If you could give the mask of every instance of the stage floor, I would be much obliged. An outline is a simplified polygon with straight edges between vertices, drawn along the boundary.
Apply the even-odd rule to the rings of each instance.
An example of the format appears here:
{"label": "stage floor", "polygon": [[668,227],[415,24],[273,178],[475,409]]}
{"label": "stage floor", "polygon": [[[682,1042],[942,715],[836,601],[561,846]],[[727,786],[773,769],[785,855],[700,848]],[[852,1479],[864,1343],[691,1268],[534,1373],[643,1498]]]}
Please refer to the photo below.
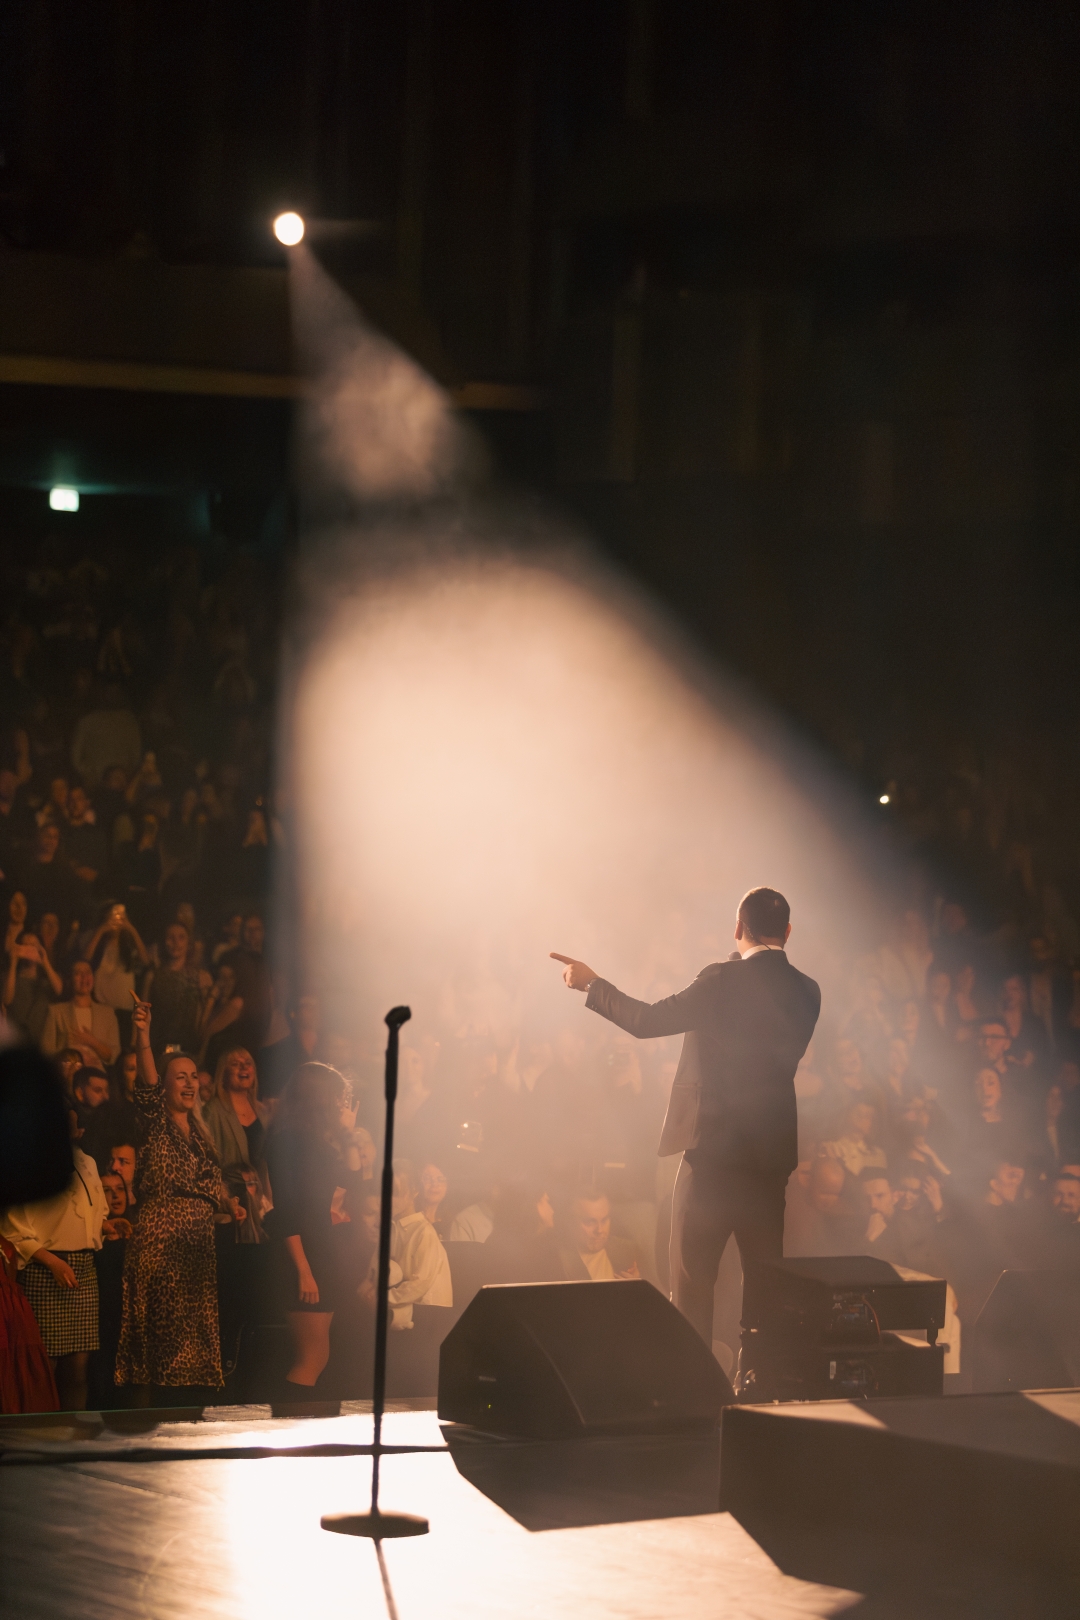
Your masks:
{"label": "stage floor", "polygon": [[[383,1459],[383,1506],[426,1515],[432,1532],[421,1539],[384,1543],[382,1569],[374,1545],[321,1531],[320,1514],[365,1507],[371,1456],[326,1453],[371,1444],[371,1419],[356,1406],[337,1418],[271,1419],[265,1407],[217,1412],[213,1421],[162,1425],[139,1435],[101,1426],[92,1416],[76,1427],[0,1421],[0,1613],[23,1620],[187,1620],[305,1620],[311,1616],[391,1616],[393,1620],[558,1620],[699,1620],[797,1620],[851,1613],[865,1620],[984,1617],[1031,1620],[1077,1614],[1058,1593],[1038,1594],[1022,1572],[931,1567],[913,1547],[849,1548],[822,1549],[820,1534],[778,1530],[769,1540],[771,1557],[730,1514],[717,1512],[718,1443],[715,1439],[576,1442],[571,1445],[477,1441],[443,1429],[432,1411],[394,1411],[386,1418],[385,1443],[414,1448]],[[861,1575],[858,1589],[831,1584],[849,1568]],[[827,1579],[801,1578],[820,1565]]]}

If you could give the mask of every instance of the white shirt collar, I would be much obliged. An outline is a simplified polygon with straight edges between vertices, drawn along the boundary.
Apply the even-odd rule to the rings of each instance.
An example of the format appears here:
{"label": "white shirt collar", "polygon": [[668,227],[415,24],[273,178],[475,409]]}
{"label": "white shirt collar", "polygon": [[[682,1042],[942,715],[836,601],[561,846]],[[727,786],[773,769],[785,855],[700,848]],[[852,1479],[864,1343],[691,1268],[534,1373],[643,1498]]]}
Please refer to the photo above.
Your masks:
{"label": "white shirt collar", "polygon": [[784,954],[785,947],[781,946],[766,944],[757,944],[745,949],[740,948],[741,956],[744,961],[755,955],[765,951],[772,951]]}

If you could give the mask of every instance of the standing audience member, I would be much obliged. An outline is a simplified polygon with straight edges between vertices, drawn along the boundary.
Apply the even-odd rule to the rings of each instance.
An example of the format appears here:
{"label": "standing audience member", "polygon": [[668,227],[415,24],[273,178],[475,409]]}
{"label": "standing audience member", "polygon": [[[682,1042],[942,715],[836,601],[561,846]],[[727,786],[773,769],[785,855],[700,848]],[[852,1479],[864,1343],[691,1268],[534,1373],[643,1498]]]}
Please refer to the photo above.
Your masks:
{"label": "standing audience member", "polygon": [[140,936],[121,903],[110,906],[103,921],[94,934],[85,953],[87,960],[95,963],[94,988],[96,1000],[115,1010],[125,1044],[130,1044],[131,1012],[137,977],[147,966],[148,954]]}
{"label": "standing audience member", "polygon": [[[227,1202],[219,1165],[212,1144],[193,1114],[198,1091],[195,1060],[181,1053],[165,1056],[160,1080],[150,1044],[150,1005],[140,1002],[134,1013],[136,1049],[140,1062],[134,1102],[143,1122],[144,1138],[139,1151],[139,1213],[127,1251],[123,1283],[123,1311],[115,1374],[117,1385],[135,1385],[135,1404],[152,1404],[154,1396],[173,1400],[182,1390],[195,1405],[204,1394],[223,1387],[219,1337],[215,1248],[215,1216]],[[241,1216],[234,1199],[230,1205],[234,1219]]]}
{"label": "standing audience member", "polygon": [[285,1398],[294,1400],[313,1389],[329,1360],[331,1323],[348,1284],[340,1272],[340,1248],[333,1240],[332,1210],[339,1186],[357,1200],[361,1191],[361,1159],[355,1140],[356,1110],[349,1100],[345,1079],[327,1064],[303,1064],[288,1083],[267,1141],[267,1157],[274,1202],[272,1235],[277,1252],[281,1297],[292,1337],[292,1360],[285,1377]]}
{"label": "standing audience member", "polygon": [[150,970],[145,983],[144,994],[152,1008],[155,1039],[159,1053],[172,1046],[194,1054],[201,1046],[200,1022],[204,1003],[212,987],[210,973],[191,964],[192,940],[188,926],[177,920],[169,924],[165,931],[161,961]]}
{"label": "standing audience member", "polygon": [[204,1112],[204,1122],[225,1174],[247,1165],[259,1172],[264,1171],[266,1156],[266,1128],[264,1114],[259,1104],[259,1090],[255,1062],[245,1048],[236,1048],[219,1058],[216,1071],[213,1094]]}
{"label": "standing audience member", "polygon": [[5,1013],[17,1030],[34,1043],[41,1043],[52,1002],[63,993],[62,982],[38,937],[25,931],[10,952],[2,999]]}
{"label": "standing audience member", "polygon": [[[75,1170],[68,1188],[49,1200],[8,1208],[0,1219],[0,1232],[14,1248],[19,1256],[20,1279],[40,1329],[44,1346],[55,1371],[61,1410],[85,1410],[87,1398],[87,1367],[90,1353],[98,1348],[98,1288],[93,1254],[101,1247],[108,1207],[95,1163],[75,1145],[73,1152]],[[78,1137],[77,1121],[74,1112],[70,1116],[73,1141]]]}

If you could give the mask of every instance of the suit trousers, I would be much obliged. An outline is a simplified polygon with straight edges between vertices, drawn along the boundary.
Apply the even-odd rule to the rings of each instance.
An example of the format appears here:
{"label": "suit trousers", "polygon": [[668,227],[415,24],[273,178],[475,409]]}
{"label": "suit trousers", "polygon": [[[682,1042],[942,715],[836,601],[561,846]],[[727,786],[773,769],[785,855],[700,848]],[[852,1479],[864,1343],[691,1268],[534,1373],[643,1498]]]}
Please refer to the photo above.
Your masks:
{"label": "suit trousers", "polygon": [[734,1234],[744,1266],[748,1260],[780,1260],[783,1256],[786,1172],[751,1171],[712,1159],[699,1148],[685,1151],[678,1172],[673,1196],[670,1259],[671,1295],[674,1304],[711,1348],[715,1286],[721,1258],[730,1237]]}

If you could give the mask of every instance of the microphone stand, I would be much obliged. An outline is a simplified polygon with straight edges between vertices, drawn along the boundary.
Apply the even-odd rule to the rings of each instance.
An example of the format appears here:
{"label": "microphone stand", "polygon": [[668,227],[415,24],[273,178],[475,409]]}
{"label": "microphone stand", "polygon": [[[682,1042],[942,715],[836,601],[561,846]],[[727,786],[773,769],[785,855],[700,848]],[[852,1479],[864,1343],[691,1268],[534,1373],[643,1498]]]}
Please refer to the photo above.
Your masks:
{"label": "microphone stand", "polygon": [[385,1404],[386,1362],[389,1310],[388,1300],[393,1186],[393,1142],[398,1073],[399,1029],[411,1016],[411,1008],[400,1006],[392,1009],[384,1018],[389,1030],[385,1067],[385,1124],[379,1236],[373,1392],[374,1440],[372,1456],[372,1487],[370,1511],[358,1514],[340,1513],[321,1516],[321,1527],[327,1531],[375,1539],[415,1536],[428,1533],[428,1519],[405,1513],[380,1511],[379,1501],[382,1422]]}

